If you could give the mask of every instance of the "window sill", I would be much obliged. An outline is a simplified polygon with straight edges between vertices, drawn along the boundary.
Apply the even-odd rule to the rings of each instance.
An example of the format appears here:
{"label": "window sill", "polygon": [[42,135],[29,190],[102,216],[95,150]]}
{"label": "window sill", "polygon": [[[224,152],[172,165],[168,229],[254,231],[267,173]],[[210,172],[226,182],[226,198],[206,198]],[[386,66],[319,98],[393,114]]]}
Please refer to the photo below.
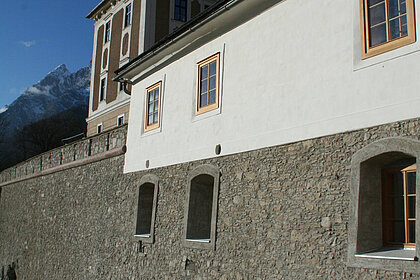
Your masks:
{"label": "window sill", "polygon": [[418,259],[416,255],[416,251],[415,248],[410,249],[412,248],[405,249],[388,247],[385,247],[378,250],[368,252],[361,254],[356,254],[355,257],[360,258],[386,259],[393,260],[394,260],[417,261]]}
{"label": "window sill", "polygon": [[186,239],[186,241],[193,242],[207,243],[211,243],[211,240],[209,239]]}

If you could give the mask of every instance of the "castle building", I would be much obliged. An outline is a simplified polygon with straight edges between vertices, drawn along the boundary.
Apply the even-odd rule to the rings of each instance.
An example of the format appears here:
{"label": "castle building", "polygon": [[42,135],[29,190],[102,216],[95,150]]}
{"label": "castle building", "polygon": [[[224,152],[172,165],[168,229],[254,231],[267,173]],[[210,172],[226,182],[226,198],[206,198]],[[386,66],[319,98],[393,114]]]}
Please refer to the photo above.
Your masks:
{"label": "castle building", "polygon": [[418,279],[420,275],[420,224],[416,222],[420,207],[417,191],[420,186],[418,163],[420,159],[420,98],[418,94],[420,65],[420,0],[222,0],[214,2],[191,0],[158,0],[104,1],[87,16],[95,20],[95,37],[88,132],[91,137],[49,152],[2,172],[0,178],[0,265],[25,279],[392,279]]}
{"label": "castle building", "polygon": [[[123,84],[114,82],[115,71],[146,50],[177,28],[197,15],[212,4],[215,0],[176,0],[150,1],[132,0],[128,1],[102,0],[86,17],[95,21],[92,63],[92,68],[89,107],[89,115],[87,119],[87,135],[90,136],[116,127],[128,122],[130,96],[124,92]],[[131,86],[127,85],[126,89],[127,93]]]}

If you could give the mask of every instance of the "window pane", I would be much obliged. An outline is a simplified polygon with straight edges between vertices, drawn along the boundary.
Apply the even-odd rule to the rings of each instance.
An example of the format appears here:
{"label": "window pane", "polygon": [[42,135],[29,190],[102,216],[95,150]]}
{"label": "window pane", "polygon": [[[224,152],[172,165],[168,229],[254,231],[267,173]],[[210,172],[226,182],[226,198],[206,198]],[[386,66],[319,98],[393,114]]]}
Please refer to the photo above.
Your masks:
{"label": "window pane", "polygon": [[154,114],[154,118],[153,123],[157,123],[158,121],[158,112],[155,112]]}
{"label": "window pane", "polygon": [[402,195],[401,197],[397,197],[393,198],[392,213],[392,218],[395,219],[403,219],[404,217],[404,198]]}
{"label": "window pane", "polygon": [[207,92],[208,90],[208,80],[206,79],[207,80],[203,80],[201,83],[201,93]]}
{"label": "window pane", "polygon": [[409,243],[415,243],[415,221],[409,221]]}
{"label": "window pane", "polygon": [[149,102],[153,102],[154,98],[154,96],[153,91],[150,91],[149,94]]}
{"label": "window pane", "polygon": [[201,67],[201,80],[206,79],[208,76],[208,65],[204,65],[206,66]]}
{"label": "window pane", "polygon": [[149,103],[148,110],[148,114],[154,113],[153,112],[153,103],[151,103],[150,105]]}
{"label": "window pane", "polygon": [[408,198],[408,218],[415,218],[415,196],[411,196],[409,197]]}
{"label": "window pane", "polygon": [[404,243],[405,241],[405,231],[404,222],[400,221],[396,221],[394,222],[393,223],[393,239],[390,241],[394,242],[399,243]]}
{"label": "window pane", "polygon": [[368,0],[368,5],[369,7],[376,4],[380,2],[383,2],[385,0]]}
{"label": "window pane", "polygon": [[383,22],[385,21],[385,3],[369,8],[369,26],[373,26]]}
{"label": "window pane", "polygon": [[407,24],[407,18],[408,17],[404,16],[402,17],[401,18],[401,24],[402,26]]}
{"label": "window pane", "polygon": [[212,90],[216,88],[216,76],[214,76],[210,78],[210,82],[208,83],[210,83],[209,88],[209,90]]}
{"label": "window pane", "polygon": [[207,93],[206,93],[202,95],[201,96],[200,103],[200,107],[203,107],[207,105]]}
{"label": "window pane", "polygon": [[405,14],[406,12],[406,2],[405,1],[401,1],[401,9],[400,14]]}
{"label": "window pane", "polygon": [[209,104],[217,103],[216,102],[216,91],[214,90],[212,91],[210,91],[209,96]]}
{"label": "window pane", "polygon": [[401,37],[400,32],[400,22],[399,18],[397,18],[395,19],[390,21],[390,38],[393,39]]}
{"label": "window pane", "polygon": [[154,192],[154,185],[149,183],[141,185],[139,192],[138,207],[137,218],[136,233],[137,235],[144,234],[151,234],[151,224],[152,212]]}
{"label": "window pane", "polygon": [[401,196],[403,195],[403,174],[401,173],[396,173],[391,177],[393,177],[392,188],[392,195],[396,195]]}
{"label": "window pane", "polygon": [[214,63],[213,61],[210,65],[210,76],[215,75],[216,73],[216,68],[217,64],[215,60]]}
{"label": "window pane", "polygon": [[156,101],[154,103],[154,110],[157,111],[158,111],[159,103],[160,102]]}
{"label": "window pane", "polygon": [[387,39],[386,34],[386,26],[387,25],[383,24],[376,27],[370,29],[370,45],[371,47],[386,42]]}
{"label": "window pane", "polygon": [[399,0],[389,0],[389,18],[393,18],[399,15]]}
{"label": "window pane", "polygon": [[210,239],[211,224],[212,212],[213,192],[214,178],[209,175],[200,175],[196,177],[191,181],[190,195],[189,198],[187,231],[186,235],[187,239]]}
{"label": "window pane", "polygon": [[408,172],[407,175],[407,182],[408,194],[416,194],[416,187],[415,189],[416,183],[416,173],[414,172]]}
{"label": "window pane", "polygon": [[153,123],[153,116],[154,115],[150,114],[148,116],[148,125],[152,125]]}

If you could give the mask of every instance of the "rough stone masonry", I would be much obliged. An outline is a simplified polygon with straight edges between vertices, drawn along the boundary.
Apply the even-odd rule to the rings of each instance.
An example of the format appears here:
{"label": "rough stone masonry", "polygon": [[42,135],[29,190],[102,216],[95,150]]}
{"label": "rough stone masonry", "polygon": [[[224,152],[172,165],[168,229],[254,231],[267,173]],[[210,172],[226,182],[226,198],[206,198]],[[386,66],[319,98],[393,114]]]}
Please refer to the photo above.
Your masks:
{"label": "rough stone masonry", "polygon": [[[18,279],[417,279],[420,275],[399,271],[389,271],[347,267],[347,227],[349,219],[349,186],[351,157],[359,149],[379,139],[394,136],[420,139],[418,130],[420,119],[415,119],[259,150],[160,168],[142,172],[123,174],[124,154],[85,165],[3,186],[1,191],[0,212],[0,264],[4,272],[13,264]],[[201,164],[211,164],[219,168],[221,174],[218,203],[216,245],[215,250],[186,248],[182,246],[185,200],[188,173]],[[135,227],[136,194],[140,179],[147,174],[154,174],[160,179],[155,226],[155,240],[153,244],[142,244],[132,239]],[[2,183],[23,175],[25,168],[20,171],[6,170],[2,175]],[[71,148],[79,147],[76,153],[79,157],[90,156],[83,141]],[[101,141],[111,141],[103,134],[91,141],[106,147]],[[60,165],[60,148],[49,154]],[[29,162],[38,163],[39,158]]]}

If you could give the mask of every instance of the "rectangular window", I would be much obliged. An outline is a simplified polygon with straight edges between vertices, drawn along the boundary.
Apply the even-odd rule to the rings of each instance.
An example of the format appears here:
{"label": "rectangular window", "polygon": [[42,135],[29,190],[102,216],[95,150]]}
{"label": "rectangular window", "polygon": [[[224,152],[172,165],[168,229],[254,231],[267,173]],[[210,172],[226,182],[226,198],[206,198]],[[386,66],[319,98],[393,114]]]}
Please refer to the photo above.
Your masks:
{"label": "rectangular window", "polygon": [[107,21],[109,22],[106,22],[105,27],[105,41],[104,41],[105,43],[109,41],[110,39],[110,35],[111,21]]}
{"label": "rectangular window", "polygon": [[102,123],[101,123],[97,125],[97,132],[98,134],[102,132],[103,131],[103,127]]}
{"label": "rectangular window", "polygon": [[219,66],[220,54],[218,53],[198,63],[197,95],[196,114],[200,114],[218,108],[219,104]]}
{"label": "rectangular window", "polygon": [[403,169],[387,169],[383,170],[383,187],[382,191],[383,207],[383,234],[384,246],[394,246],[408,248],[415,247],[415,226],[416,220],[415,216],[416,184],[416,166],[415,164]]}
{"label": "rectangular window", "polygon": [[99,101],[103,101],[105,98],[105,92],[106,88],[105,90],[106,84],[106,78],[104,78],[101,80],[100,91],[100,96]]}
{"label": "rectangular window", "polygon": [[174,13],[174,19],[176,20],[185,22],[187,19],[187,0],[175,0]]}
{"label": "rectangular window", "polygon": [[120,126],[124,124],[124,114],[117,117],[117,126]]}
{"label": "rectangular window", "polygon": [[128,4],[126,7],[125,12],[125,16],[124,27],[126,27],[130,25],[131,25],[131,4]]}
{"label": "rectangular window", "polygon": [[413,0],[360,0],[362,45],[362,58],[366,58],[380,54],[406,45],[416,41],[415,32],[414,7]]}
{"label": "rectangular window", "polygon": [[158,128],[160,124],[160,110],[161,88],[161,82],[159,82],[155,84],[146,89],[146,96],[145,105],[146,103],[145,112],[145,131],[149,131],[153,129]]}

